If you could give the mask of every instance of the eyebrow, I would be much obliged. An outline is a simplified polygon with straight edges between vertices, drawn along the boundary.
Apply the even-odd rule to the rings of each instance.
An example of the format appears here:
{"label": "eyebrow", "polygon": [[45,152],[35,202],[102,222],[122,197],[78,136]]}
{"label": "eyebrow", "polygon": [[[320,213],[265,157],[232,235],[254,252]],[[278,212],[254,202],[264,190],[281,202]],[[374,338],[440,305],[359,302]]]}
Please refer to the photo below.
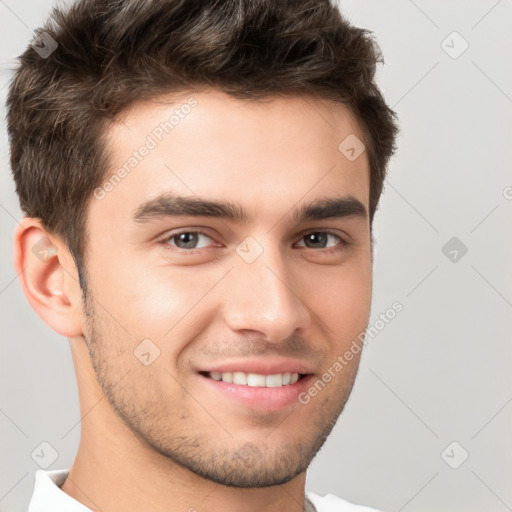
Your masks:
{"label": "eyebrow", "polygon": [[[193,197],[180,196],[172,193],[165,193],[140,205],[136,210],[132,219],[138,223],[145,223],[161,217],[187,216],[210,217],[224,219],[239,223],[248,223],[252,217],[239,205],[230,201],[216,201]],[[349,195],[340,197],[320,199],[302,206],[293,212],[292,221],[299,223],[309,220],[317,220],[350,217],[366,218],[368,216],[366,207],[355,197]]]}

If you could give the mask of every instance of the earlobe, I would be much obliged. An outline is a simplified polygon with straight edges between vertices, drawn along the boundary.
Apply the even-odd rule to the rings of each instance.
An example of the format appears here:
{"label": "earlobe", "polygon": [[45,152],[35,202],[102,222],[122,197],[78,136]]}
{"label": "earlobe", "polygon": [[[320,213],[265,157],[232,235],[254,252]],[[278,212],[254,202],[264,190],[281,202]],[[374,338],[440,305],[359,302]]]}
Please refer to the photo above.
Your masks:
{"label": "earlobe", "polygon": [[48,232],[42,225],[39,219],[25,217],[16,229],[14,236],[14,265],[24,293],[31,306],[47,325],[60,334],[66,337],[82,336],[81,292],[75,263],[65,243],[58,237]]}

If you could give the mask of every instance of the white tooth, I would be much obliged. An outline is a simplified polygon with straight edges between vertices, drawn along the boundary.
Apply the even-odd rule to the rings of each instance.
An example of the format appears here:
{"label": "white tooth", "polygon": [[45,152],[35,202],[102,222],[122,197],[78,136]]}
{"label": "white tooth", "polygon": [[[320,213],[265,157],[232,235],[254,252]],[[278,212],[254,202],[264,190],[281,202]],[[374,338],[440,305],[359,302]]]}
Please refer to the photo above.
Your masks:
{"label": "white tooth", "polygon": [[267,375],[265,381],[266,379],[266,387],[281,387],[283,384],[283,378],[282,374],[274,374],[272,375]]}
{"label": "white tooth", "polygon": [[233,382],[233,376],[232,372],[222,372],[221,377],[222,375],[222,381],[229,383]]}
{"label": "white tooth", "polygon": [[233,383],[239,385],[247,385],[253,387],[279,387],[285,385],[293,384],[299,380],[299,373],[290,373],[266,375],[241,372],[221,372],[213,371],[208,373],[213,380],[221,380],[228,383]]}
{"label": "white tooth", "polygon": [[265,387],[265,377],[264,375],[256,374],[249,373],[248,375],[247,373],[247,384],[248,386],[257,387]]}
{"label": "white tooth", "polygon": [[233,375],[232,382],[238,385],[247,385],[247,376],[248,375],[243,372],[233,372]]}

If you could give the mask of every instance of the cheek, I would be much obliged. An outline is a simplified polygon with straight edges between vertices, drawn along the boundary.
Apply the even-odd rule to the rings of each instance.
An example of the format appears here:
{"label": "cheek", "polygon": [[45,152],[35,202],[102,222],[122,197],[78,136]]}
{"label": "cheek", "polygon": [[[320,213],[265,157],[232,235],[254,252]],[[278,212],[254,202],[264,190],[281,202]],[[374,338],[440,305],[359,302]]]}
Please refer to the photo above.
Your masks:
{"label": "cheek", "polygon": [[371,304],[372,288],[372,282],[371,267],[363,264],[343,268],[337,273],[333,273],[325,282],[323,288],[324,292],[314,294],[317,298],[314,307],[316,312],[328,326],[329,337],[334,337],[345,342],[349,339],[354,338],[364,330],[368,324]]}
{"label": "cheek", "polygon": [[91,266],[91,287],[98,302],[117,320],[129,331],[135,333],[140,333],[145,330],[150,333],[162,335],[166,332],[197,303],[204,291],[198,286],[198,282],[190,283],[186,274],[179,271],[173,271],[168,267],[153,268],[145,262],[126,258],[114,264],[107,260],[97,262]]}
{"label": "cheek", "polygon": [[[142,265],[135,261],[126,261],[115,269],[106,270],[107,266],[99,270],[94,285],[99,292],[98,300],[109,313],[102,315],[110,336],[118,338],[111,340],[112,345],[124,346],[128,352],[149,352],[158,354],[154,364],[156,368],[166,368],[173,372],[183,350],[211,324],[221,301],[215,299],[215,293],[208,293],[222,277],[222,272],[202,272],[195,268],[174,268],[162,265],[158,266]],[[164,372],[162,376],[168,388],[170,376]],[[124,363],[133,364],[133,358],[129,353]],[[123,329],[117,327],[120,323]]]}

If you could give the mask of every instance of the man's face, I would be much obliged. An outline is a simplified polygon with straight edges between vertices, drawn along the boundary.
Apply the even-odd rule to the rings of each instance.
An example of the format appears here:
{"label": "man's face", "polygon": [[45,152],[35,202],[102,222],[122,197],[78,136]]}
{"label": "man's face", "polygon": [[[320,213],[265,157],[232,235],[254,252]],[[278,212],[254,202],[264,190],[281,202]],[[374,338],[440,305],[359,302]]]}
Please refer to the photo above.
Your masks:
{"label": "man's face", "polygon": [[[89,296],[87,303],[88,321],[84,333],[98,382],[124,428],[128,427],[144,445],[202,476],[229,486],[256,487],[281,484],[304,472],[330,432],[349,397],[358,368],[359,353],[332,377],[332,366],[367,326],[370,311],[372,268],[369,219],[355,207],[359,201],[368,211],[369,169],[365,151],[355,160],[337,148],[347,136],[364,137],[346,106],[304,97],[274,99],[265,103],[245,102],[213,90],[134,105],[108,132],[112,173],[135,158],[110,184],[97,191],[89,204],[86,262]],[[220,208],[178,210],[174,195],[200,201],[231,203],[245,220],[218,215]],[[349,198],[353,201],[329,209],[315,208],[307,218],[297,219],[306,206],[324,200]],[[331,368],[331,378],[306,405],[297,399]],[[235,372],[235,383],[215,380]],[[192,108],[182,107],[191,97],[197,101]],[[175,109],[182,112],[166,126]],[[249,385],[243,385],[244,373],[249,375]]]}

